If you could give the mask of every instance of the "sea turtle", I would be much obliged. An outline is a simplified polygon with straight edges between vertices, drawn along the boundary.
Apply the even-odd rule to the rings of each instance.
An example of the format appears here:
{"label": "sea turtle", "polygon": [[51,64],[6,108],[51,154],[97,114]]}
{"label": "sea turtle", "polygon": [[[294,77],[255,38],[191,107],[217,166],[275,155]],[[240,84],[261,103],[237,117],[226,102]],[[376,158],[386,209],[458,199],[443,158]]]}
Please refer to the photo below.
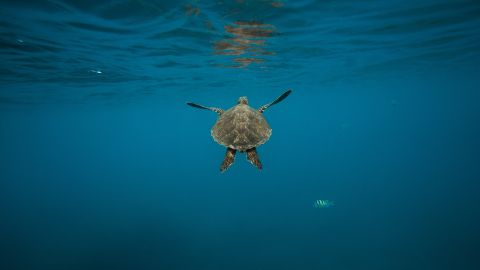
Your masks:
{"label": "sea turtle", "polygon": [[211,134],[215,141],[221,145],[227,147],[226,154],[223,162],[220,167],[220,171],[223,172],[233,164],[235,156],[237,150],[241,152],[246,152],[247,160],[259,169],[263,168],[255,148],[265,143],[271,135],[272,130],[263,115],[263,112],[269,107],[278,103],[287,97],[293,90],[288,90],[273,101],[256,109],[249,106],[247,97],[243,96],[238,99],[237,105],[225,111],[219,108],[209,107],[190,102],[187,104],[196,108],[211,110],[219,115],[217,120],[211,131]]}

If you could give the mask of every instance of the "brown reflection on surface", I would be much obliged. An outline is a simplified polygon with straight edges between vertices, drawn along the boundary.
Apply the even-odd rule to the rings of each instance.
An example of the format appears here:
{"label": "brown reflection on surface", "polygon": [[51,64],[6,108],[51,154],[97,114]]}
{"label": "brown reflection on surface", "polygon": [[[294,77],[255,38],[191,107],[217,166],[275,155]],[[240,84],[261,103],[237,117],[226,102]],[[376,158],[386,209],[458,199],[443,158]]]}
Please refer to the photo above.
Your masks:
{"label": "brown reflection on surface", "polygon": [[214,46],[215,54],[222,55],[235,55],[239,57],[233,59],[234,65],[229,67],[236,67],[240,68],[247,67],[253,63],[261,63],[265,60],[257,57],[263,55],[271,55],[275,53],[265,49],[266,42],[268,38],[275,34],[275,27],[270,24],[266,24],[255,21],[237,21],[230,25],[226,25],[224,28],[229,37],[215,42]]}
{"label": "brown reflection on surface", "polygon": [[187,4],[185,7],[185,12],[187,16],[198,16],[201,12],[200,8],[195,6],[191,4]]}
{"label": "brown reflection on surface", "polygon": [[237,65],[233,67],[236,67],[241,68],[246,67],[251,64],[254,63],[260,63],[264,62],[264,59],[254,58],[236,58],[235,57],[234,62],[238,64]]}
{"label": "brown reflection on surface", "polygon": [[273,1],[269,3],[272,5],[270,6],[277,8],[283,7],[285,5],[281,2]]}

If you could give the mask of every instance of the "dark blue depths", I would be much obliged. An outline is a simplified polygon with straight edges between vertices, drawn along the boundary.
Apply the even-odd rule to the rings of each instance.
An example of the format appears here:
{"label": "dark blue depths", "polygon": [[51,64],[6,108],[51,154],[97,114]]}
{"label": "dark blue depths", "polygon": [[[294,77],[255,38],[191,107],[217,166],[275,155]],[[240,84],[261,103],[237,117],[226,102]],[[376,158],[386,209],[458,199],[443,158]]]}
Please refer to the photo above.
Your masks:
{"label": "dark blue depths", "polygon": [[[413,269],[478,269],[480,198],[479,118],[480,8],[479,1],[192,1],[1,1],[0,19],[0,269]],[[223,175],[218,170],[226,150],[214,142],[209,133],[217,115],[185,106],[188,101],[226,109],[235,104],[237,97],[246,95],[255,108],[267,103],[291,87],[293,94],[264,113],[274,131],[270,140],[258,149],[264,168],[261,172],[249,164],[243,155],[238,155],[235,164]],[[313,207],[317,199],[335,202],[332,207]]]}

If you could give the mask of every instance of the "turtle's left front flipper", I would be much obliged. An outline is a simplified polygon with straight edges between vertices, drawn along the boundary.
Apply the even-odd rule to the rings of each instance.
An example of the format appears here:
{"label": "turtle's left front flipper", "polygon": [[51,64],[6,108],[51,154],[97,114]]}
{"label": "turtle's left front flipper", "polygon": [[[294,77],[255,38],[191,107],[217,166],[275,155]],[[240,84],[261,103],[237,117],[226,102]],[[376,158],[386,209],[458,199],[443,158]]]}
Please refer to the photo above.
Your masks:
{"label": "turtle's left front flipper", "polygon": [[247,159],[251,164],[255,166],[259,169],[261,170],[262,169],[262,165],[259,158],[258,154],[255,147],[246,151]]}
{"label": "turtle's left front flipper", "polygon": [[225,111],[219,108],[209,107],[205,106],[190,102],[188,102],[187,105],[197,108],[203,109],[210,110],[218,114],[219,115],[220,115]]}
{"label": "turtle's left front flipper", "polygon": [[257,110],[261,113],[262,113],[268,108],[271,106],[276,104],[280,102],[286,98],[292,91],[293,90],[288,90],[280,96],[278,97],[273,101],[272,102],[262,106]]}

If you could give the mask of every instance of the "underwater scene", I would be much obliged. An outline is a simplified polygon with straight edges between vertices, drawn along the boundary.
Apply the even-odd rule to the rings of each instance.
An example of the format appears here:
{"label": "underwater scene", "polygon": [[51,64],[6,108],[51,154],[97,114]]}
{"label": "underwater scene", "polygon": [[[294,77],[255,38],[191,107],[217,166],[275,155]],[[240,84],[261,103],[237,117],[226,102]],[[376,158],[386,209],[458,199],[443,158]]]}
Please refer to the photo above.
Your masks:
{"label": "underwater scene", "polygon": [[480,53],[480,0],[324,0],[190,0],[186,1],[144,0],[93,1],[89,0],[3,0],[0,9],[0,270],[92,270],[101,269],[170,270],[225,270],[448,269],[480,269]]}

